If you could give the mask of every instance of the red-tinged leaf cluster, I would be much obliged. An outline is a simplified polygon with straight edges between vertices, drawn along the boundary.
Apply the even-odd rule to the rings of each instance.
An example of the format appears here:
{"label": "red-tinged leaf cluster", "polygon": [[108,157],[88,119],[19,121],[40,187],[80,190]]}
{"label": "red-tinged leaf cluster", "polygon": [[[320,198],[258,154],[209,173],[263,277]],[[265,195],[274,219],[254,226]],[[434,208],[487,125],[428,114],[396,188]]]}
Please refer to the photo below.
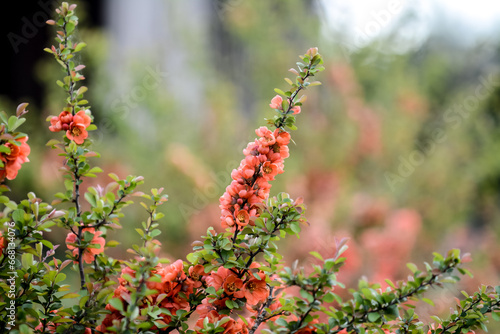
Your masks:
{"label": "red-tinged leaf cluster", "polygon": [[[150,294],[137,305],[140,309],[152,305],[157,305],[169,311],[171,314],[161,313],[159,316],[163,319],[157,321],[161,324],[168,324],[171,320],[171,316],[176,314],[178,310],[189,310],[189,303],[186,296],[193,292],[196,285],[197,280],[187,276],[183,270],[183,264],[182,260],[178,260],[173,263],[168,265],[157,265],[151,273],[153,279],[146,280],[141,282],[146,288],[157,291],[153,294]],[[112,313],[107,314],[102,323],[97,329],[104,333],[110,333],[107,328],[120,323],[123,318],[121,311],[127,309],[128,305],[133,302],[131,296],[131,292],[138,287],[131,286],[130,281],[130,277],[135,277],[136,273],[134,270],[128,267],[123,267],[119,281],[120,285],[114,290],[113,299],[118,301],[118,305],[115,303],[106,305],[106,309]]]}

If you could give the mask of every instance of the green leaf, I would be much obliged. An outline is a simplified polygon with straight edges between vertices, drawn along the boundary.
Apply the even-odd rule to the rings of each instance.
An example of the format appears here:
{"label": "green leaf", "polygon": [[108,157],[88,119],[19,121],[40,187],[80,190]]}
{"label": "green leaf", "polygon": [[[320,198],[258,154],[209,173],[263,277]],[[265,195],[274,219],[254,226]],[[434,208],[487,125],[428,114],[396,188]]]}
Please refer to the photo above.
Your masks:
{"label": "green leaf", "polygon": [[302,289],[300,291],[300,295],[310,303],[312,303],[314,300],[313,296],[309,293],[306,291]]}
{"label": "green leaf", "polygon": [[315,257],[321,261],[324,261],[323,257],[317,252],[315,251],[311,251],[310,254]]}
{"label": "green leaf", "polygon": [[19,333],[22,334],[29,334],[33,333],[31,329],[25,324],[21,324],[19,328]]}
{"label": "green leaf", "polygon": [[228,309],[232,309],[234,308],[233,303],[233,301],[229,299],[228,298],[225,302],[226,307],[230,308]]}
{"label": "green leaf", "polygon": [[414,273],[418,271],[418,267],[415,264],[411,263],[407,263],[407,267],[409,268],[412,273]]}
{"label": "green leaf", "polygon": [[66,294],[63,296],[59,298],[61,299],[70,299],[77,298],[81,297],[81,295],[77,293],[70,293]]}
{"label": "green leaf", "polygon": [[24,253],[22,256],[21,260],[23,268],[29,268],[33,263],[33,254],[28,253]]}
{"label": "green leaf", "polygon": [[421,300],[428,304],[432,306],[435,306],[434,302],[431,300],[427,298],[422,298]]}
{"label": "green leaf", "polygon": [[83,48],[87,46],[87,44],[83,42],[79,42],[81,43],[78,43],[74,50],[74,52],[78,52],[82,50]]}
{"label": "green leaf", "polygon": [[97,130],[97,126],[95,124],[91,124],[85,129],[88,131],[92,131]]}
{"label": "green leaf", "polygon": [[25,118],[18,118],[15,116],[11,116],[8,120],[8,130],[11,132],[18,128],[19,126],[23,124],[26,120]]}
{"label": "green leaf", "polygon": [[375,322],[379,320],[381,316],[380,314],[375,312],[370,312],[372,313],[368,313],[368,320],[371,322]]}
{"label": "green leaf", "polygon": [[197,253],[189,253],[186,257],[186,258],[190,263],[195,264],[197,262],[198,258]]}
{"label": "green leaf", "polygon": [[322,84],[322,83],[318,81],[314,81],[314,82],[309,83],[309,87],[317,86]]}
{"label": "green leaf", "polygon": [[101,173],[104,171],[100,168],[98,167],[94,167],[92,168],[87,172],[90,173]]}
{"label": "green leaf", "polygon": [[111,306],[120,311],[123,311],[123,304],[121,300],[117,298],[114,298],[110,300],[109,303]]}
{"label": "green leaf", "polygon": [[0,153],[3,153],[10,154],[11,150],[6,146],[4,145],[0,145]]}
{"label": "green leaf", "polygon": [[285,92],[284,92],[281,90],[277,88],[275,88],[274,91],[279,94],[285,96],[286,96]]}
{"label": "green leaf", "polygon": [[108,241],[106,243],[106,247],[115,247],[121,244],[120,243],[120,242],[113,240]]}
{"label": "green leaf", "polygon": [[396,288],[393,282],[389,279],[385,279],[385,281],[388,285],[394,289],[396,289]]}
{"label": "green leaf", "polygon": [[442,322],[442,320],[437,316],[430,316],[430,318],[434,320],[436,323],[437,324],[441,324]]}
{"label": "green leaf", "polygon": [[323,302],[327,303],[331,303],[335,300],[335,296],[332,292],[328,292],[323,298]]}
{"label": "green leaf", "polygon": [[53,249],[54,248],[53,244],[50,241],[43,239],[39,241],[45,246],[50,249]]}
{"label": "green leaf", "polygon": [[57,283],[64,281],[66,279],[66,275],[63,273],[59,273],[55,278],[54,282]]}
{"label": "green leaf", "polygon": [[88,192],[87,191],[84,195],[85,198],[89,204],[93,207],[97,206],[96,199],[94,195]]}
{"label": "green leaf", "polygon": [[67,22],[65,27],[66,29],[66,34],[69,35],[74,31],[76,25],[75,24],[73,21],[68,21],[70,22]]}
{"label": "green leaf", "polygon": [[60,141],[55,139],[53,139],[49,140],[46,144],[46,146],[49,146],[54,147],[56,145],[61,143]]}

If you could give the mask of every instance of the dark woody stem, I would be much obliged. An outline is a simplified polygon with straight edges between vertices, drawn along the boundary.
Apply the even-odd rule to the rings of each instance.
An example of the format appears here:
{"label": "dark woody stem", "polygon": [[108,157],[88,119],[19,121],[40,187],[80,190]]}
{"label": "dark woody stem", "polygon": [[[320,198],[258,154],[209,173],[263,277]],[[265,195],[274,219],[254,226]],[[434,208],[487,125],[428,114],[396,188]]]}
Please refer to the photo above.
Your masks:
{"label": "dark woody stem", "polygon": [[[305,88],[303,84],[300,84],[288,99],[289,100],[289,104],[287,110],[282,113],[282,115],[276,124],[276,128],[281,129],[284,125],[286,120],[292,109],[294,105],[294,101],[297,96],[299,92]],[[301,80],[304,82],[310,75],[309,69],[306,74],[302,77],[301,75]]]}

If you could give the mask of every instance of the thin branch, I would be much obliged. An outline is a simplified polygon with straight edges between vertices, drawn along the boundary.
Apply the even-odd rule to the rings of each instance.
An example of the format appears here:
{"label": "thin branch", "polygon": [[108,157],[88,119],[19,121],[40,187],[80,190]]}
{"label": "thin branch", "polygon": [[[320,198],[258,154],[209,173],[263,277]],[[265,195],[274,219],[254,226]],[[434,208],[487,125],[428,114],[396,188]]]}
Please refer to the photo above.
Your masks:
{"label": "thin branch", "polygon": [[261,324],[262,323],[266,320],[267,311],[265,309],[269,307],[271,305],[275,298],[273,295],[274,286],[270,287],[269,295],[267,299],[265,304],[261,306],[261,308],[253,326],[252,327],[249,331],[249,334],[254,334],[255,332]]}

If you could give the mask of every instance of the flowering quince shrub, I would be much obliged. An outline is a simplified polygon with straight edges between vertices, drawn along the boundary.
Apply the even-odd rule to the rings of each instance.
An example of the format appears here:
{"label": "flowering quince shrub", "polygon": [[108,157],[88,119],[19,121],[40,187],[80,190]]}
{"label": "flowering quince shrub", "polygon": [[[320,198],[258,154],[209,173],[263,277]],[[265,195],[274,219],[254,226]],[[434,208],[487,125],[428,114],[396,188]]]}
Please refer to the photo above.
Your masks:
{"label": "flowering quince shrub", "polygon": [[[211,227],[201,240],[193,242],[193,251],[183,260],[169,261],[158,256],[161,245],[155,238],[161,233],[158,207],[168,200],[162,189],[152,189],[149,195],[136,190],[144,181],[139,175],[122,179],[110,172],[111,182],[104,187],[91,187],[85,192],[80,188],[83,179],[102,172],[100,168],[91,166],[88,158],[100,156],[93,150],[89,132],[96,129],[88,102],[83,98],[87,88],[81,85],[83,65],[75,63],[75,56],[86,44],[74,41],[73,33],[78,22],[74,6],[64,2],[57,10],[57,19],[47,21],[58,28],[55,46],[46,49],[63,68],[64,78],[56,83],[67,93],[65,105],[57,115],[48,118],[50,132],[63,132],[59,139],[50,140],[48,145],[66,159],[63,169],[65,191],[55,195],[56,199],[49,204],[30,192],[28,198],[17,203],[2,195],[0,201],[4,206],[0,218],[3,225],[0,240],[0,278],[0,330],[18,333],[251,333],[262,332],[285,333],[466,333],[477,328],[485,328],[489,314],[497,321],[500,317],[500,287],[483,286],[475,293],[460,300],[447,318],[432,317],[435,323],[427,324],[420,320],[414,308],[418,300],[433,304],[422,295],[430,288],[458,281],[457,274],[469,274],[461,265],[470,258],[453,249],[445,256],[435,253],[433,261],[419,268],[413,264],[407,265],[412,272],[407,281],[392,282],[386,279],[387,289],[362,279],[347,299],[336,293],[344,287],[335,277],[346,259],[341,256],[347,247],[345,238],[332,247],[332,257],[326,259],[316,252],[310,253],[320,261],[310,269],[286,267],[275,242],[290,235],[298,237],[303,226],[307,226],[302,199],[292,199],[285,193],[270,197],[271,181],[284,171],[284,162],[289,156],[290,130],[295,130],[295,116],[300,113],[305,96],[299,94],[307,88],[320,83],[308,81],[323,69],[321,56],[316,48],[310,48],[292,72],[296,80],[285,79],[291,88],[285,91],[278,89],[270,104],[276,115],[268,120],[268,126],[256,129],[256,139],[243,150],[244,158],[231,175],[232,181],[220,199],[220,223],[225,232],[218,233]],[[30,152],[26,135],[15,130],[24,122],[27,104],[20,104],[15,117],[0,113],[0,173],[2,181],[14,179]],[[105,249],[119,244],[107,238],[109,231],[120,226],[123,207],[133,204],[133,197],[143,198],[146,219],[136,227],[138,243],[129,250],[130,260],[117,260],[106,255]],[[57,258],[54,251],[59,247],[44,238],[55,225],[68,233],[65,240],[66,260]],[[76,287],[66,281],[67,270],[75,270],[81,279]],[[88,201],[89,209],[83,212],[82,200]],[[0,190],[4,194],[9,188],[2,183]]]}

